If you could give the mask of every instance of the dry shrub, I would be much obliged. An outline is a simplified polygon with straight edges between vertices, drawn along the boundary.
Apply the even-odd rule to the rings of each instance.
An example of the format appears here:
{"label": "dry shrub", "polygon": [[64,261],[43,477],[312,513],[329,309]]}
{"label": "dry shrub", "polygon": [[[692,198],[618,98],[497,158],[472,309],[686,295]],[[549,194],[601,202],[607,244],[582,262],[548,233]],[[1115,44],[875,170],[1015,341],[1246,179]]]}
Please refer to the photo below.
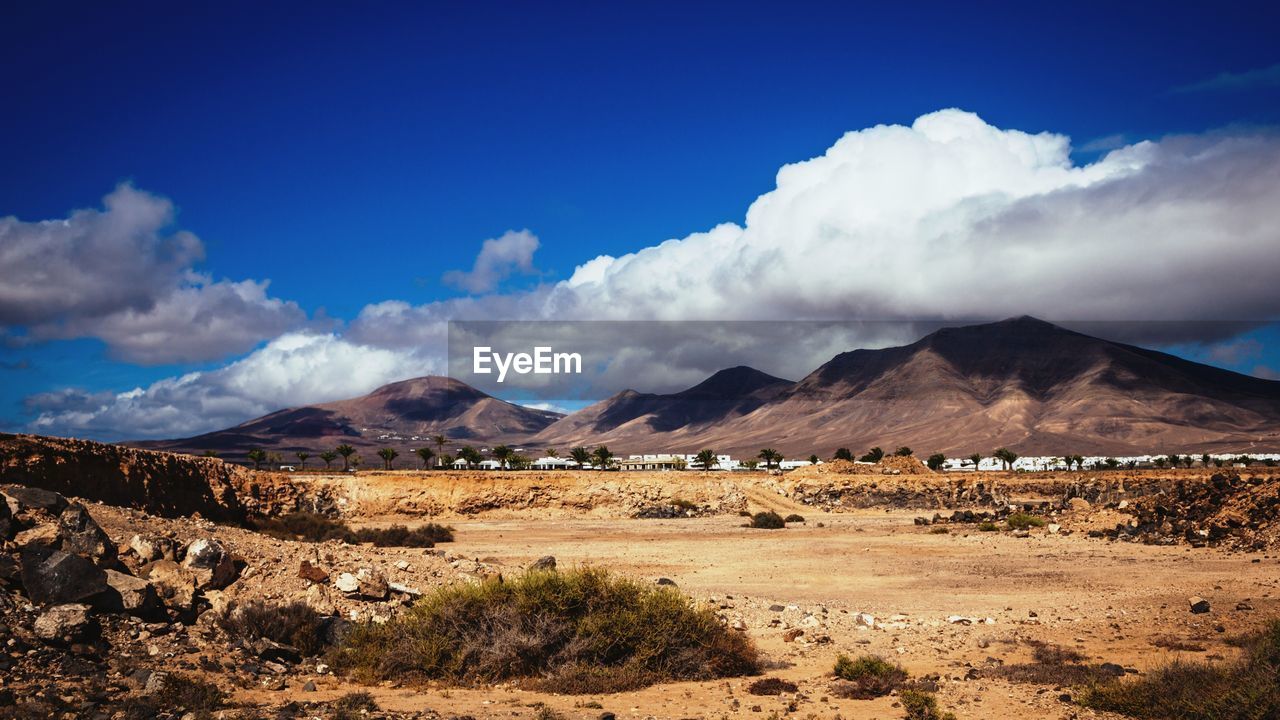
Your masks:
{"label": "dry shrub", "polygon": [[1170,635],[1166,635],[1155,638],[1150,642],[1153,646],[1174,651],[1189,652],[1206,652],[1206,646]]}
{"label": "dry shrub", "polygon": [[260,518],[252,521],[251,527],[258,532],[281,539],[314,542],[338,540],[352,544],[371,543],[379,547],[432,547],[439,542],[450,542],[454,539],[452,527],[430,523],[411,529],[402,525],[395,525],[385,528],[364,528],[354,531],[343,521],[315,513],[295,512],[276,518]]}
{"label": "dry shrub", "polygon": [[785,521],[782,516],[775,512],[771,511],[758,512],[752,516],[748,527],[760,529],[780,529],[785,528]]}
{"label": "dry shrub", "polygon": [[333,655],[334,666],[367,681],[394,679],[441,680],[460,684],[523,679],[549,692],[595,693],[673,680],[701,680],[756,673],[759,666],[756,649],[746,636],[728,629],[710,608],[695,608],[690,600],[674,589],[614,576],[602,569],[586,568],[563,572],[531,572],[509,582],[498,580],[444,587],[420,599],[408,612],[384,624],[365,624],[354,628]]}
{"label": "dry shrub", "polygon": [[1047,524],[1046,520],[1040,517],[1031,514],[1018,512],[1010,514],[1006,519],[1007,527],[1012,530],[1025,530],[1034,527],[1042,527]]}
{"label": "dry shrub", "polygon": [[788,515],[784,518],[785,522],[790,523],[796,522],[801,523],[805,523],[805,518],[798,514],[793,514]]}
{"label": "dry shrub", "polygon": [[904,720],[955,720],[955,714],[948,712],[943,712],[939,710],[935,696],[929,693],[912,690],[904,690],[899,698],[905,712]]}
{"label": "dry shrub", "polygon": [[366,692],[352,692],[343,695],[333,702],[333,711],[332,720],[355,720],[366,717],[366,713],[377,711],[379,707],[370,693]]}
{"label": "dry shrub", "polygon": [[266,639],[295,648],[305,656],[312,656],[322,652],[324,645],[322,634],[324,619],[306,603],[298,602],[277,606],[255,600],[226,610],[217,618],[218,626],[234,640],[248,642],[260,639]]}
{"label": "dry shrub", "polygon": [[1241,657],[1235,661],[1220,663],[1176,661],[1147,673],[1145,677],[1092,684],[1081,693],[1080,704],[1094,709],[1111,711],[1139,718],[1176,718],[1180,720],[1257,720],[1280,717],[1280,620],[1273,620],[1263,631],[1247,639]]}
{"label": "dry shrub", "polygon": [[887,695],[900,687],[908,679],[908,674],[901,666],[876,656],[866,655],[854,659],[842,654],[837,659],[833,671],[837,678],[842,681],[832,685],[832,693],[838,697],[850,699],[869,699]]}
{"label": "dry shrub", "polygon": [[752,695],[763,696],[775,696],[784,693],[797,693],[798,687],[795,683],[779,678],[764,678],[751,683],[747,688],[747,692]]}
{"label": "dry shrub", "polygon": [[1033,647],[1033,662],[1012,664],[983,669],[980,673],[983,677],[1000,678],[1011,682],[1063,686],[1080,685],[1107,681],[1125,674],[1121,666],[1112,663],[1094,664],[1085,663],[1086,656],[1074,649],[1036,641],[1028,641]]}

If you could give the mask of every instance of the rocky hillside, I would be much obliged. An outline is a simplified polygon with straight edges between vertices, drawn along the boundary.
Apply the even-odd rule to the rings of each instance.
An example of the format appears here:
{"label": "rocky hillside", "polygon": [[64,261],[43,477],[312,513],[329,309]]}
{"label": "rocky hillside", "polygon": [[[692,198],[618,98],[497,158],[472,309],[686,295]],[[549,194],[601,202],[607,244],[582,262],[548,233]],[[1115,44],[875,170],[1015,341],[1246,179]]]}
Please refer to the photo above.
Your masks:
{"label": "rocky hillside", "polygon": [[250,470],[215,459],[136,449],[89,441],[38,436],[0,434],[0,482],[38,488],[115,505],[144,509],[153,514],[172,517],[197,515],[214,520],[237,521],[245,519],[246,507],[240,496],[241,492],[252,495],[260,482]]}

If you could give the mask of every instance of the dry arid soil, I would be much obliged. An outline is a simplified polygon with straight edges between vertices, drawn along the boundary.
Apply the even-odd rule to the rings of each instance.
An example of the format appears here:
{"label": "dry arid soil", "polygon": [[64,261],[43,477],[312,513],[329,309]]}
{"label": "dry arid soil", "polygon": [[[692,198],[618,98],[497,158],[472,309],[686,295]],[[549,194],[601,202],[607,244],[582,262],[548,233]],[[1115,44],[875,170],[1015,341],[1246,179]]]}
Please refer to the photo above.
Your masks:
{"label": "dry arid soil", "polygon": [[[193,617],[141,619],[103,612],[97,649],[34,636],[29,625],[44,611],[4,582],[7,655],[0,699],[57,717],[111,717],[117,701],[147,692],[149,674],[180,671],[215,683],[229,694],[224,717],[334,717],[331,703],[351,691],[368,691],[380,709],[361,716],[512,718],[600,718],[603,714],[639,718],[902,718],[898,694],[863,701],[836,697],[831,669],[838,655],[874,654],[893,661],[935,690],[939,705],[960,718],[1111,718],[1074,704],[1070,685],[1015,683],[993,676],[1000,666],[1029,662],[1037,643],[1075,648],[1092,663],[1112,663],[1116,671],[1136,676],[1173,658],[1230,659],[1239,651],[1228,641],[1280,615],[1280,554],[1274,545],[1277,479],[1265,469],[992,474],[961,476],[835,466],[802,474],[394,472],[254,474],[238,488],[248,505],[268,514],[318,508],[360,528],[434,521],[454,527],[456,540],[425,549],[278,540],[229,522],[153,515],[142,498],[131,508],[86,501],[85,508],[114,544],[126,573],[145,576],[132,538],[167,537],[179,548],[199,539],[216,540],[238,567],[232,581],[202,590]],[[511,683],[473,687],[387,682],[365,686],[326,667],[322,659],[265,658],[228,642],[212,620],[221,609],[253,600],[300,601],[357,623],[392,618],[434,587],[519,575],[524,567],[548,555],[563,569],[590,564],[647,581],[669,580],[697,602],[712,605],[728,626],[753,638],[767,660],[763,675],[792,681],[798,690],[772,696],[752,695],[747,687],[760,677],[662,684],[627,693],[575,696],[535,692]],[[1011,504],[1037,512],[1048,524],[1021,532],[980,530],[962,512],[1001,516]],[[364,571],[391,584],[371,597],[342,590],[342,574]],[[748,528],[740,511],[803,515],[779,531]],[[1192,596],[1208,600],[1209,612],[1191,612]],[[4,547],[19,558],[20,533]],[[319,572],[299,577],[303,560]]]}

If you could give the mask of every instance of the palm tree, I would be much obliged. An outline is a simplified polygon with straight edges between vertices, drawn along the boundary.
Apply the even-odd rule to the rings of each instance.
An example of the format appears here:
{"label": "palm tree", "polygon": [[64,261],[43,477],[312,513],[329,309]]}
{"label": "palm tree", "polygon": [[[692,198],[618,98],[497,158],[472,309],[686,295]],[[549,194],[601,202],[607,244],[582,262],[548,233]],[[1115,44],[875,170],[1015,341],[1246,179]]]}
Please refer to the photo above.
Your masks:
{"label": "palm tree", "polygon": [[884,456],[884,451],[878,446],[872,448],[864,455],[858,459],[862,462],[878,463]]}
{"label": "palm tree", "polygon": [[913,452],[911,448],[906,446],[901,446],[894,452],[895,456],[904,457],[909,457],[913,455]]}
{"label": "palm tree", "polygon": [[1212,457],[1207,453],[1201,455],[1201,460],[1203,467],[1208,468],[1212,461]]}
{"label": "palm tree", "polygon": [[333,451],[323,451],[319,456],[321,460],[325,462],[326,470],[330,469],[332,461],[338,457],[337,453]]}
{"label": "palm tree", "polygon": [[493,458],[499,461],[501,468],[506,469],[509,461],[515,452],[509,447],[505,445],[498,445],[492,449],[491,454]]}
{"label": "palm tree", "polygon": [[974,466],[974,470],[977,471],[983,456],[979,453],[973,453],[967,458],[972,462]]}
{"label": "palm tree", "polygon": [[481,461],[482,457],[480,453],[475,449],[469,446],[465,446],[458,451],[458,457],[466,462],[468,469],[472,468]]}
{"label": "palm tree", "polygon": [[819,463],[819,458],[816,454],[812,454],[809,458],[810,464],[815,465]]}
{"label": "palm tree", "polygon": [[451,468],[455,460],[454,456],[447,454],[437,456],[438,463],[441,468]]}
{"label": "palm tree", "polygon": [[383,470],[388,470],[392,469],[392,460],[396,460],[399,455],[399,453],[391,447],[385,447],[378,451],[378,455],[383,461]]}
{"label": "palm tree", "polygon": [[299,467],[305,467],[306,461],[312,455],[306,451],[299,451],[295,453],[295,454],[299,461]]}
{"label": "palm tree", "polygon": [[443,451],[443,446],[447,443],[447,439],[444,435],[438,434],[431,437],[431,441],[437,446],[437,455],[440,455]]}
{"label": "palm tree", "polygon": [[607,470],[613,463],[614,455],[606,446],[601,445],[593,452],[593,457],[599,470]]}
{"label": "palm tree", "polygon": [[719,464],[714,451],[710,449],[705,449],[696,454],[696,460],[701,466],[703,470],[709,470],[714,466]]}
{"label": "palm tree", "polygon": [[764,461],[766,465],[766,469],[772,469],[774,463],[778,463],[783,459],[781,454],[771,448],[761,449],[758,455],[759,458]]}
{"label": "palm tree", "polygon": [[931,470],[937,471],[945,464],[946,458],[944,454],[940,453],[931,454],[927,459],[926,464]]}
{"label": "palm tree", "polygon": [[1015,453],[1007,449],[1002,447],[993,452],[993,457],[999,460],[1003,463],[1006,470],[1011,470],[1015,461],[1020,457]]}
{"label": "palm tree", "polygon": [[851,451],[845,447],[841,447],[836,450],[833,457],[834,460],[844,460],[852,462],[854,459]]}
{"label": "palm tree", "polygon": [[559,456],[557,449],[553,448],[547,448],[545,451],[547,457],[554,458],[558,458]]}
{"label": "palm tree", "polygon": [[247,458],[254,463],[254,469],[256,470],[260,469],[261,463],[267,460],[267,454],[264,450],[255,448],[248,451]]}
{"label": "palm tree", "polygon": [[584,447],[575,447],[570,450],[570,457],[578,464],[580,470],[584,468],[591,462],[591,453]]}
{"label": "palm tree", "polygon": [[356,453],[355,448],[348,444],[340,444],[334,451],[344,459],[344,471],[349,470],[350,468],[350,457]]}
{"label": "palm tree", "polygon": [[1079,454],[1071,456],[1071,460],[1075,463],[1078,471],[1083,471],[1083,465],[1085,458]]}
{"label": "palm tree", "polygon": [[423,468],[426,469],[429,467],[431,459],[437,454],[427,447],[423,447],[416,450],[415,452],[421,459],[423,464]]}

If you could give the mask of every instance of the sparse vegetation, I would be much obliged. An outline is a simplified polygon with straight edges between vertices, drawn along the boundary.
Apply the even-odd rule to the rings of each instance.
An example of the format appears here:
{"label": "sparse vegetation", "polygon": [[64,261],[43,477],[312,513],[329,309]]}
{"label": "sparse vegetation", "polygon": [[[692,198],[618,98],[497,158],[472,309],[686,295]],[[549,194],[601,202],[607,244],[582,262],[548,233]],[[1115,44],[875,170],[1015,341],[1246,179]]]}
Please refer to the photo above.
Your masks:
{"label": "sparse vegetation", "polygon": [[849,448],[841,447],[836,450],[833,456],[833,460],[843,460],[852,462],[854,459],[853,455]]}
{"label": "sparse vegetation", "polygon": [[794,683],[780,678],[771,677],[757,680],[747,686],[747,692],[752,695],[761,696],[775,696],[784,693],[794,693],[798,690],[798,686]]}
{"label": "sparse vegetation", "polygon": [[615,576],[597,567],[563,572],[531,572],[514,580],[455,585],[440,589],[420,599],[408,612],[384,624],[364,624],[353,629],[342,646],[332,654],[335,666],[364,680],[405,679],[440,680],[453,683],[486,682],[523,679],[545,691],[581,693],[610,692],[680,679],[707,679],[756,673],[760,664],[750,639],[727,628],[710,608],[695,608],[689,599],[673,589]]}
{"label": "sparse vegetation", "polygon": [[796,522],[801,523],[805,522],[805,518],[798,514],[793,513],[786,516],[783,520],[787,523],[791,523]]}
{"label": "sparse vegetation", "polygon": [[772,511],[762,511],[751,516],[751,520],[748,526],[752,528],[761,529],[780,529],[785,528],[785,521],[783,517],[777,513]]}
{"label": "sparse vegetation", "polygon": [[1032,663],[1012,663],[982,670],[982,676],[1000,678],[1011,682],[1063,686],[1084,685],[1106,681],[1123,674],[1123,668],[1113,664],[1088,664],[1084,654],[1072,648],[1036,641],[1028,641],[1034,647]]}
{"label": "sparse vegetation", "polygon": [[946,464],[946,456],[941,453],[934,453],[927,458],[926,465],[929,469],[936,471],[940,470]]}
{"label": "sparse vegetation", "polygon": [[354,447],[348,444],[341,444],[335,448],[334,452],[343,458],[344,462],[344,471],[349,470],[351,466],[351,458],[356,452]]}
{"label": "sparse vegetation", "polygon": [[395,525],[384,528],[362,528],[354,531],[345,522],[315,513],[295,512],[276,518],[262,518],[252,521],[250,527],[256,531],[280,539],[319,542],[339,540],[352,544],[371,543],[379,547],[431,547],[440,542],[451,542],[453,538],[453,528],[432,523],[428,523],[412,529],[402,525]]}
{"label": "sparse vegetation", "polygon": [[904,716],[905,720],[955,720],[955,714],[939,710],[936,698],[933,694],[915,690],[905,690],[901,693],[900,700],[906,714]]}
{"label": "sparse vegetation", "polygon": [[879,447],[873,447],[865,454],[858,459],[863,462],[878,463],[884,456],[884,451]]}
{"label": "sparse vegetation", "polygon": [[296,602],[285,605],[272,605],[257,600],[222,611],[217,618],[217,625],[233,640],[246,643],[264,639],[295,648],[304,656],[314,656],[324,648],[321,636],[324,621],[310,606],[302,602]]}
{"label": "sparse vegetation", "polygon": [[1047,524],[1046,520],[1040,517],[1026,513],[1017,512],[1019,513],[1011,513],[1006,519],[1007,527],[1012,530],[1024,530],[1033,527],[1042,527]]}
{"label": "sparse vegetation", "polygon": [[993,522],[989,521],[985,521],[978,524],[977,529],[981,532],[997,532],[1000,528]]}
{"label": "sparse vegetation", "polygon": [[1138,718],[1176,718],[1180,720],[1253,720],[1280,717],[1280,620],[1272,620],[1262,632],[1244,639],[1242,656],[1238,660],[1218,663],[1177,660],[1136,679],[1116,679],[1092,684],[1081,693],[1079,704],[1095,709],[1116,712]]}
{"label": "sparse vegetation", "polygon": [[869,699],[886,695],[897,689],[908,678],[908,674],[901,666],[872,655],[865,655],[854,659],[842,654],[837,659],[833,671],[836,677],[846,682],[833,686],[832,692],[839,697],[854,699]]}
{"label": "sparse vegetation", "polygon": [[364,717],[366,713],[377,711],[379,707],[371,694],[365,691],[346,693],[333,702],[334,713],[331,720],[355,720]]}
{"label": "sparse vegetation", "polygon": [[895,456],[902,457],[909,457],[913,455],[913,449],[907,446],[900,446],[894,453]]}
{"label": "sparse vegetation", "polygon": [[944,534],[949,534],[950,530],[946,527],[940,526],[934,526],[929,530],[929,534],[939,535]]}

